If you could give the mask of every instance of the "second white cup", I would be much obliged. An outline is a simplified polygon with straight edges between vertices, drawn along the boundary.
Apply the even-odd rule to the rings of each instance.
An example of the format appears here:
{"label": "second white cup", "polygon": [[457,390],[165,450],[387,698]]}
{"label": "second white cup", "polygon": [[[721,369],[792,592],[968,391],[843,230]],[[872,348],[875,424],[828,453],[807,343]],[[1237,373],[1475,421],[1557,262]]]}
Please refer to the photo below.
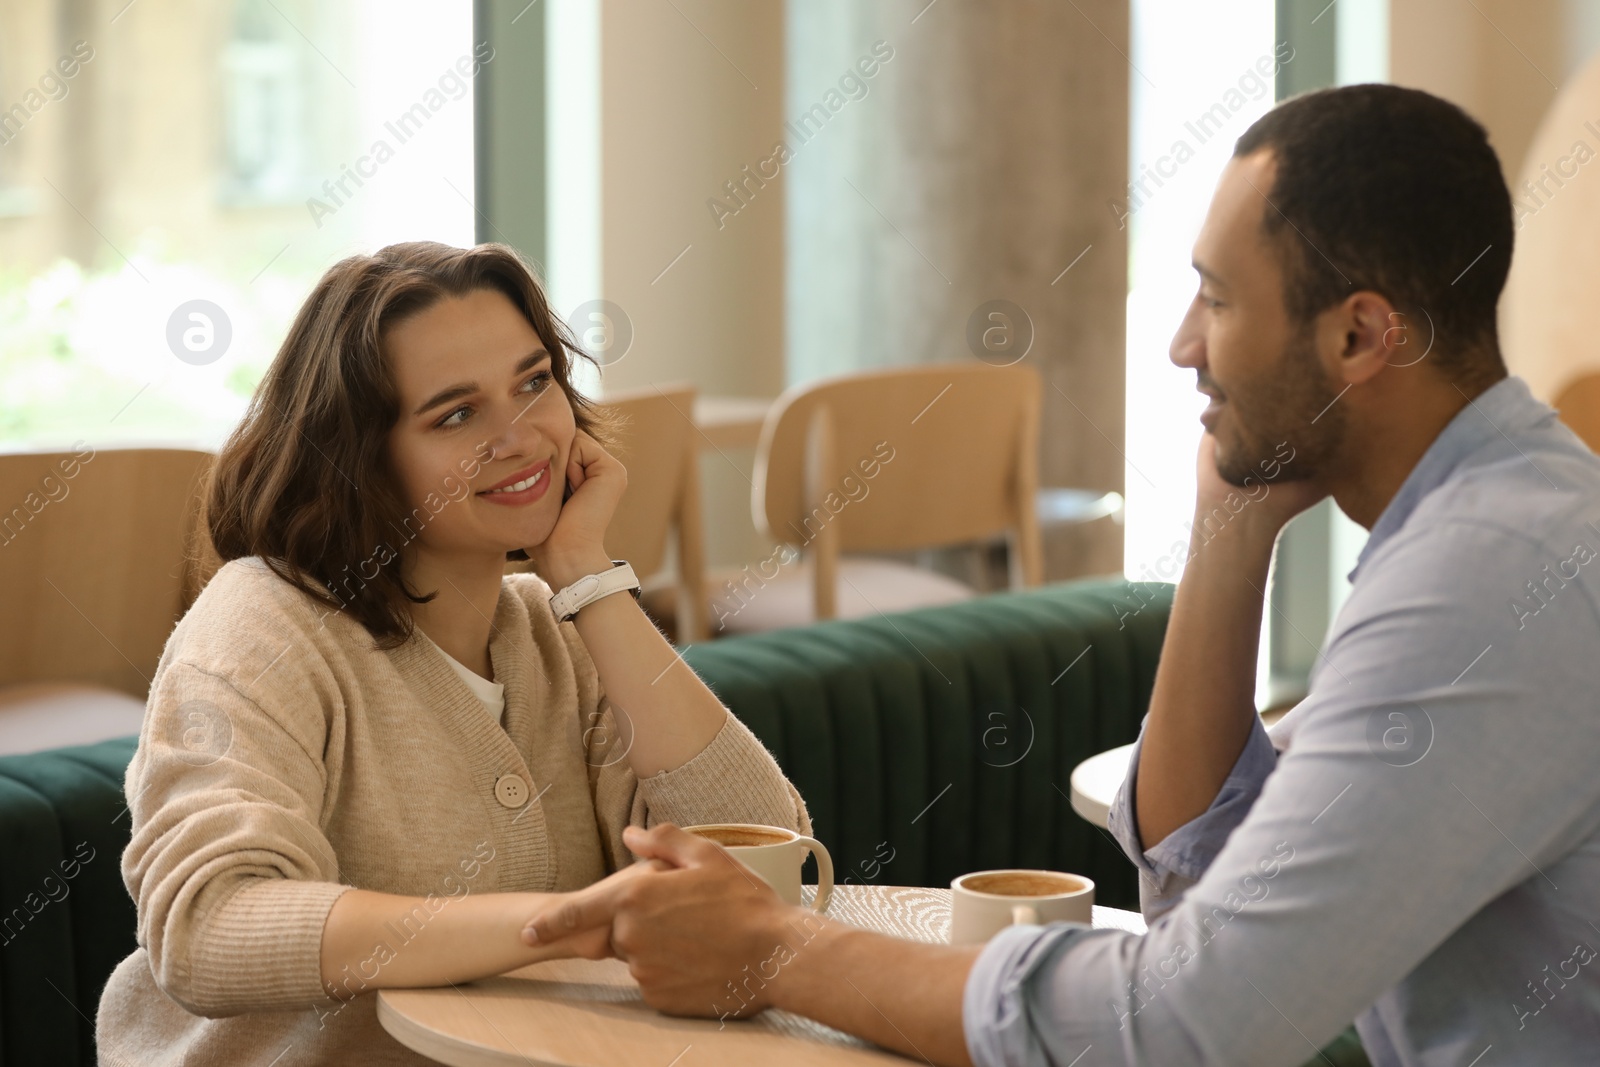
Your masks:
{"label": "second white cup", "polygon": [[974,872],[952,880],[950,940],[952,944],[972,944],[985,942],[1007,926],[1014,924],[1041,924],[1056,921],[1091,923],[1095,883],[1081,876],[1045,870],[1010,869]]}

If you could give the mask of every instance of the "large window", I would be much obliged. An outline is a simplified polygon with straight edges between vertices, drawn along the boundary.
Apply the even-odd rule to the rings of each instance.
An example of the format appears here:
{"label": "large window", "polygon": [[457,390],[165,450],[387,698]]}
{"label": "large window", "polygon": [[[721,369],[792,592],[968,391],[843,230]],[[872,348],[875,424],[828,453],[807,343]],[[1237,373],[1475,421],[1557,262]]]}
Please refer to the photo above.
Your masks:
{"label": "large window", "polygon": [[1194,504],[1196,451],[1203,431],[1197,419],[1205,400],[1195,390],[1195,373],[1171,365],[1168,346],[1195,292],[1198,279],[1191,266],[1192,247],[1216,183],[1238,136],[1273,105],[1274,7],[1272,0],[1216,0],[1202,5],[1170,0],[1133,0],[1132,13],[1130,184],[1126,197],[1109,207],[1129,226],[1129,289],[1127,323],[1127,372],[1125,573],[1131,578],[1176,581],[1183,561],[1171,552],[1175,543],[1187,544]]}
{"label": "large window", "polygon": [[[1288,93],[1324,85],[1386,80],[1388,71],[1388,0],[1354,0],[1297,10],[1289,24],[1276,24],[1272,0],[1220,0],[1216,4],[1183,6],[1164,0],[1134,0],[1132,112],[1133,116],[1128,375],[1128,511],[1126,573],[1131,577],[1177,580],[1182,557],[1171,550],[1187,543],[1195,490],[1195,451],[1202,431],[1195,418],[1202,405],[1192,372],[1178,372],[1166,359],[1168,344],[1196,288],[1189,252],[1218,177],[1238,136],[1273,104],[1275,73]],[[1263,705],[1292,701],[1302,694],[1328,624],[1348,594],[1347,576],[1367,535],[1326,500],[1294,521],[1279,542],[1263,626],[1257,690]],[[1171,93],[1168,86],[1183,86],[1185,95]]]}
{"label": "large window", "polygon": [[62,0],[0,0],[0,448],[183,439],[214,447],[234,424],[312,283],[336,259],[398,240],[427,239],[470,245],[473,235],[473,77],[494,55],[472,37],[471,0],[235,0],[201,5],[162,0],[85,4]]}

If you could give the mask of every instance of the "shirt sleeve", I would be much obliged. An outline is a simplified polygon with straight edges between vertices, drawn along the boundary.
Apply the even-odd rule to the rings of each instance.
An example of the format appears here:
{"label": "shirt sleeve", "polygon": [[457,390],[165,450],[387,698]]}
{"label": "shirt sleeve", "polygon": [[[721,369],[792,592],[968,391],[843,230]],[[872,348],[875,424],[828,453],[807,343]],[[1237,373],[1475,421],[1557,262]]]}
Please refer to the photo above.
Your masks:
{"label": "shirt sleeve", "polygon": [[1242,751],[1208,809],[1166,836],[1157,846],[1145,851],[1139,836],[1133,789],[1142,749],[1143,729],[1131,753],[1127,773],[1108,813],[1108,828],[1138,871],[1141,909],[1148,923],[1166,912],[1205,873],[1234,829],[1242,822],[1259,795],[1264,782],[1277,765],[1277,753],[1258,715]]}
{"label": "shirt sleeve", "polygon": [[[1424,538],[1396,535],[1371,562],[1330,637],[1325,664],[1300,708],[1292,738],[1255,800],[1189,889],[1139,935],[1063,924],[1007,929],[984,948],[964,988],[963,1017],[969,1053],[980,1066],[1033,1064],[1279,1065],[1304,1061],[1501,896],[1542,879],[1589,836],[1600,795],[1591,757],[1600,745],[1600,716],[1594,715],[1595,650],[1600,644],[1595,588],[1563,592],[1543,607],[1538,634],[1518,627],[1508,575],[1539,573],[1548,553],[1508,531],[1458,524],[1432,527]],[[1413,1005],[1418,1012],[1472,1011],[1454,999]]]}

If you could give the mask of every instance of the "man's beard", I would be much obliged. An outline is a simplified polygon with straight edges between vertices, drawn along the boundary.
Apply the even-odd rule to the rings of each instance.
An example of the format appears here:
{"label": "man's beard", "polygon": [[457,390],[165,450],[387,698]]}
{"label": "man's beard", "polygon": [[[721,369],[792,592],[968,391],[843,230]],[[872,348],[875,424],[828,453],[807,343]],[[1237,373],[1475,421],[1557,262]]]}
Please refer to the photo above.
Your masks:
{"label": "man's beard", "polygon": [[[1218,472],[1227,483],[1244,488],[1247,479],[1262,482],[1275,470],[1274,482],[1301,481],[1316,477],[1325,470],[1342,444],[1346,421],[1337,399],[1341,395],[1328,385],[1316,355],[1313,329],[1309,323],[1285,345],[1277,373],[1242,393],[1236,391],[1225,395],[1232,412],[1235,434],[1225,446],[1220,440],[1216,456]],[[1293,452],[1282,449],[1286,443]]]}

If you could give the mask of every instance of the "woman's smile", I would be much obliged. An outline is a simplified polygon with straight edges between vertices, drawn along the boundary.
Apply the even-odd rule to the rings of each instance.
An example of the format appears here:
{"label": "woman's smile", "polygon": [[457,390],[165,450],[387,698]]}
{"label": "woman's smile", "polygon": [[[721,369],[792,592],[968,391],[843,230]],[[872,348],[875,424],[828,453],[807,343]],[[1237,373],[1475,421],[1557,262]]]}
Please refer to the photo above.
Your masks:
{"label": "woman's smile", "polygon": [[476,496],[494,503],[509,506],[520,506],[536,502],[544,496],[550,484],[550,461],[545,459],[507,478],[491,488],[478,492]]}

